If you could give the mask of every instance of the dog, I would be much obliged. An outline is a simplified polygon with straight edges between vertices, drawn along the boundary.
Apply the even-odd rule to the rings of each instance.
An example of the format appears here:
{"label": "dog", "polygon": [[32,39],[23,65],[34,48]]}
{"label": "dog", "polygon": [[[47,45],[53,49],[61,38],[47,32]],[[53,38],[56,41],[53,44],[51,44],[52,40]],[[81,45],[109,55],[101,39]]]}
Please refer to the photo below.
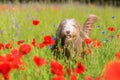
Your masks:
{"label": "dog", "polygon": [[59,51],[58,43],[59,44],[60,42],[60,46],[65,54],[66,57],[68,58],[73,55],[73,56],[77,56],[75,55],[80,54],[81,57],[84,57],[85,51],[85,40],[86,38],[90,38],[90,31],[91,31],[93,27],[92,27],[94,23],[98,20],[97,16],[96,16],[93,14],[89,15],[89,16],[85,22],[82,27],[80,26],[78,22],[74,19],[66,19],[62,21],[61,22],[59,25],[59,26],[56,33],[56,37],[55,46],[54,44],[53,49]]}

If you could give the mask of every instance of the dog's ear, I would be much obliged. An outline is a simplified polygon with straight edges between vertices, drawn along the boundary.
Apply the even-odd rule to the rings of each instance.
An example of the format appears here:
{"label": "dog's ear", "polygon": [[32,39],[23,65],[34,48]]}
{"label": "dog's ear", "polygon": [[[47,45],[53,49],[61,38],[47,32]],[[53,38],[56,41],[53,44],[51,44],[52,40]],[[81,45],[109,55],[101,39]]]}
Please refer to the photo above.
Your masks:
{"label": "dog's ear", "polygon": [[83,25],[82,29],[81,30],[82,35],[81,33],[82,37],[87,38],[89,38],[90,34],[90,32],[92,29],[93,24],[98,20],[97,16],[96,16],[93,14],[89,15],[89,16]]}

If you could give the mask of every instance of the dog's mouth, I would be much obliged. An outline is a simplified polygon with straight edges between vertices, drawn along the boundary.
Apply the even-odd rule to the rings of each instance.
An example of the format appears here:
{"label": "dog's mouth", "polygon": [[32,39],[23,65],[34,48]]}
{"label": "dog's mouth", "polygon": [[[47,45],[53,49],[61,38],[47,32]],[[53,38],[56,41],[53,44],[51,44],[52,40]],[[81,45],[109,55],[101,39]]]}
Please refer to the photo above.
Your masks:
{"label": "dog's mouth", "polygon": [[73,37],[70,35],[66,35],[66,39],[69,40]]}
{"label": "dog's mouth", "polygon": [[73,36],[70,35],[66,35],[66,38],[69,39]]}

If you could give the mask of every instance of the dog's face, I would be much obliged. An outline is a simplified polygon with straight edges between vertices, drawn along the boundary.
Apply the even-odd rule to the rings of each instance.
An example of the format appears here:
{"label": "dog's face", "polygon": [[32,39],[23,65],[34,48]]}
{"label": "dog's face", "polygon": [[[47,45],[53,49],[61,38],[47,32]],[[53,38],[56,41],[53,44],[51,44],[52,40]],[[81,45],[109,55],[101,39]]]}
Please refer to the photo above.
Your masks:
{"label": "dog's face", "polygon": [[67,19],[62,22],[61,23],[59,27],[60,29],[59,28],[60,32],[59,34],[58,32],[58,34],[60,38],[65,38],[63,39],[67,42],[68,41],[73,41],[79,36],[80,28],[80,27],[76,21],[77,20],[71,19]]}

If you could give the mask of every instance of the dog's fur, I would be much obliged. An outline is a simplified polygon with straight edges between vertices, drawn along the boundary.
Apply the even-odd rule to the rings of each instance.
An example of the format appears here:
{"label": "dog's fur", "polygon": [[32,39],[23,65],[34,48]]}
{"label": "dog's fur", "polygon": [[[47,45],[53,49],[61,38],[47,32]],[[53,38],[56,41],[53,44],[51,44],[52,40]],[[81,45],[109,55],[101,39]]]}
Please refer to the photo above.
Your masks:
{"label": "dog's fur", "polygon": [[89,15],[89,16],[81,28],[79,24],[75,19],[67,19],[62,21],[59,26],[57,30],[56,37],[56,42],[53,48],[55,49],[59,47],[57,47],[59,42],[61,42],[61,46],[67,57],[68,59],[71,55],[72,54],[76,54],[81,53],[81,57],[83,52],[84,54],[85,50],[85,46],[84,39],[89,38],[90,36],[90,32],[92,29],[93,24],[97,21],[97,17],[94,15],[93,14]]}

